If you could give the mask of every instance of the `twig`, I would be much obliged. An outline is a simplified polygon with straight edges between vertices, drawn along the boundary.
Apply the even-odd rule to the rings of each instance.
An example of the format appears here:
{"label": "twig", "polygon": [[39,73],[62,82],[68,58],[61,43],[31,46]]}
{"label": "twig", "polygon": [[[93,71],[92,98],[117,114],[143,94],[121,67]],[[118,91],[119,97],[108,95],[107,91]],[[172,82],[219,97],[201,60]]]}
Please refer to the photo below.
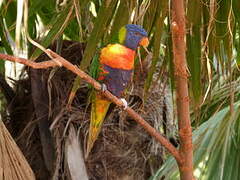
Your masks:
{"label": "twig", "polygon": [[[40,62],[36,62],[32,61],[22,58],[20,58],[0,53],[0,59],[3,59],[8,60],[13,62],[17,62],[31,67],[37,69],[45,69],[50,67],[63,66],[74,73],[79,76],[88,83],[92,85],[95,89],[99,90],[101,89],[101,85],[94,79],[74,65],[65,59],[49,49],[48,48],[48,52],[54,59],[48,61]],[[139,115],[132,109],[129,107],[127,107],[126,111],[129,115],[132,118],[139,124],[153,137],[169,151],[169,153],[173,155],[178,163],[182,162],[180,155],[177,149],[162,135],[155,129],[151,126]],[[102,94],[106,97],[111,101],[122,108],[123,104],[122,101],[108,91],[106,91]]]}

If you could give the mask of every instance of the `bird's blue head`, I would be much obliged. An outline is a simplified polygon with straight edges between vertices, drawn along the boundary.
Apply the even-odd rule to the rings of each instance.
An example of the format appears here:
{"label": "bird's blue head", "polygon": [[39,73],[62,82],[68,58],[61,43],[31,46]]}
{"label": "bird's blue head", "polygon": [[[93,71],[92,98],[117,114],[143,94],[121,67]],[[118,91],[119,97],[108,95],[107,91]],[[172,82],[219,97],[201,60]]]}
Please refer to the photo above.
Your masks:
{"label": "bird's blue head", "polygon": [[147,33],[141,26],[132,24],[129,24],[122,27],[119,32],[119,42],[125,46],[133,50],[136,50],[139,45],[146,47],[147,46],[149,42],[147,37]]}

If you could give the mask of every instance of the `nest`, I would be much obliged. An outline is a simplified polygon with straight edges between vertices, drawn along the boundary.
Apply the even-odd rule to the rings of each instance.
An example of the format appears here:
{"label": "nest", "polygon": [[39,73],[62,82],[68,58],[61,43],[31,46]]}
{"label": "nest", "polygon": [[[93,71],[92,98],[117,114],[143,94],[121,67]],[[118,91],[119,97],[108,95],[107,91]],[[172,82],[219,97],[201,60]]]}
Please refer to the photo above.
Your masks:
{"label": "nest", "polygon": [[[81,147],[84,153],[88,133],[90,108],[88,101],[89,89],[87,85],[83,84],[77,93],[72,105],[71,109],[66,108],[68,98],[75,76],[70,72],[63,68],[56,68],[45,70],[33,70],[25,69],[28,73],[30,77],[15,83],[16,87],[14,98],[10,102],[21,101],[17,103],[9,103],[10,122],[8,123],[8,127],[14,136],[38,179],[48,179],[53,176],[56,179],[71,179],[70,174],[65,155],[66,147],[66,142],[69,132],[69,127],[73,127],[77,133]],[[85,161],[89,179],[103,180],[108,179],[124,179],[128,180],[133,179],[146,179],[153,175],[163,162],[166,153],[161,146],[151,137],[133,120],[122,110],[111,105],[110,110],[104,123],[100,134],[89,156]],[[131,106],[149,122],[153,126],[166,134],[173,128],[172,121],[168,116],[171,114],[171,110],[167,102],[168,101],[165,95],[166,91],[157,88],[153,91],[150,91],[149,97],[144,103],[147,108],[143,108],[143,99],[142,95],[143,89],[143,79],[134,84],[134,91],[129,93],[128,100]],[[74,42],[64,41],[61,55],[75,64],[81,59],[84,45]],[[47,141],[52,143],[45,142],[44,138],[41,134],[41,131],[46,131],[47,137],[50,133],[51,137]],[[13,124],[19,121],[19,119],[25,119],[21,123],[25,125],[17,128]],[[44,125],[39,125],[45,121],[45,125],[51,127],[48,133]],[[18,108],[24,103],[27,108],[22,111]],[[48,60],[43,54],[38,60]],[[18,111],[18,117],[10,116]],[[37,89],[41,94],[35,94]],[[52,49],[55,50],[54,44]],[[146,77],[146,73],[142,75]]]}

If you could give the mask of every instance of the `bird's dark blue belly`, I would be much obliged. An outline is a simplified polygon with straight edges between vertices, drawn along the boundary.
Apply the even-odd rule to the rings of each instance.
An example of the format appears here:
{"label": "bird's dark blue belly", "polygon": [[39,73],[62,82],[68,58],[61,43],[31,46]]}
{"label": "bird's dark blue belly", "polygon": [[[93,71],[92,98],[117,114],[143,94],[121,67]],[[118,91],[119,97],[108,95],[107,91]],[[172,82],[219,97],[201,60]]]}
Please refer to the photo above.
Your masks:
{"label": "bird's dark blue belly", "polygon": [[108,72],[104,78],[103,83],[106,84],[108,90],[114,95],[118,97],[120,97],[123,92],[126,88],[131,79],[133,70],[126,70],[114,68],[109,67],[111,66],[103,65],[103,69]]}

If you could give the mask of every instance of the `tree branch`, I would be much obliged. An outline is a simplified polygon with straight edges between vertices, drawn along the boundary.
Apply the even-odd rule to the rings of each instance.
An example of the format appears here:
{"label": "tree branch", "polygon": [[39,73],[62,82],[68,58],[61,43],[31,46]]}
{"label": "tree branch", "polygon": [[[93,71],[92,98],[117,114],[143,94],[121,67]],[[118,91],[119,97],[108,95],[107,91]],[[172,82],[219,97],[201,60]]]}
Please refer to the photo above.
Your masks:
{"label": "tree branch", "polygon": [[[63,66],[83,79],[88,83],[92,85],[95,89],[100,90],[101,90],[101,85],[94,79],[74,65],[65,59],[49,49],[47,51],[53,58],[52,60],[41,62],[36,62],[32,61],[22,58],[12,56],[0,53],[0,59],[3,59],[8,60],[13,62],[17,62],[31,67],[37,69],[45,69],[50,67]],[[182,162],[180,155],[177,149],[169,142],[167,138],[166,138],[150,125],[139,115],[132,109],[129,107],[127,107],[126,111],[129,115],[132,118],[139,124],[153,137],[162,145],[168,150],[170,154],[172,154],[178,163]],[[106,91],[102,94],[106,97],[111,101],[122,108],[123,104],[122,101],[108,91]]]}
{"label": "tree branch", "polygon": [[185,1],[183,0],[172,0],[171,15],[172,13],[171,24],[172,39],[173,45],[174,63],[175,75],[176,89],[177,105],[178,121],[179,135],[180,145],[179,152],[184,163],[178,163],[180,172],[180,176],[181,180],[194,180],[193,173],[193,154],[192,135],[192,131],[190,117],[190,113],[188,87],[188,75],[186,57],[186,43],[185,38],[186,40],[185,23],[185,9],[184,5]]}

